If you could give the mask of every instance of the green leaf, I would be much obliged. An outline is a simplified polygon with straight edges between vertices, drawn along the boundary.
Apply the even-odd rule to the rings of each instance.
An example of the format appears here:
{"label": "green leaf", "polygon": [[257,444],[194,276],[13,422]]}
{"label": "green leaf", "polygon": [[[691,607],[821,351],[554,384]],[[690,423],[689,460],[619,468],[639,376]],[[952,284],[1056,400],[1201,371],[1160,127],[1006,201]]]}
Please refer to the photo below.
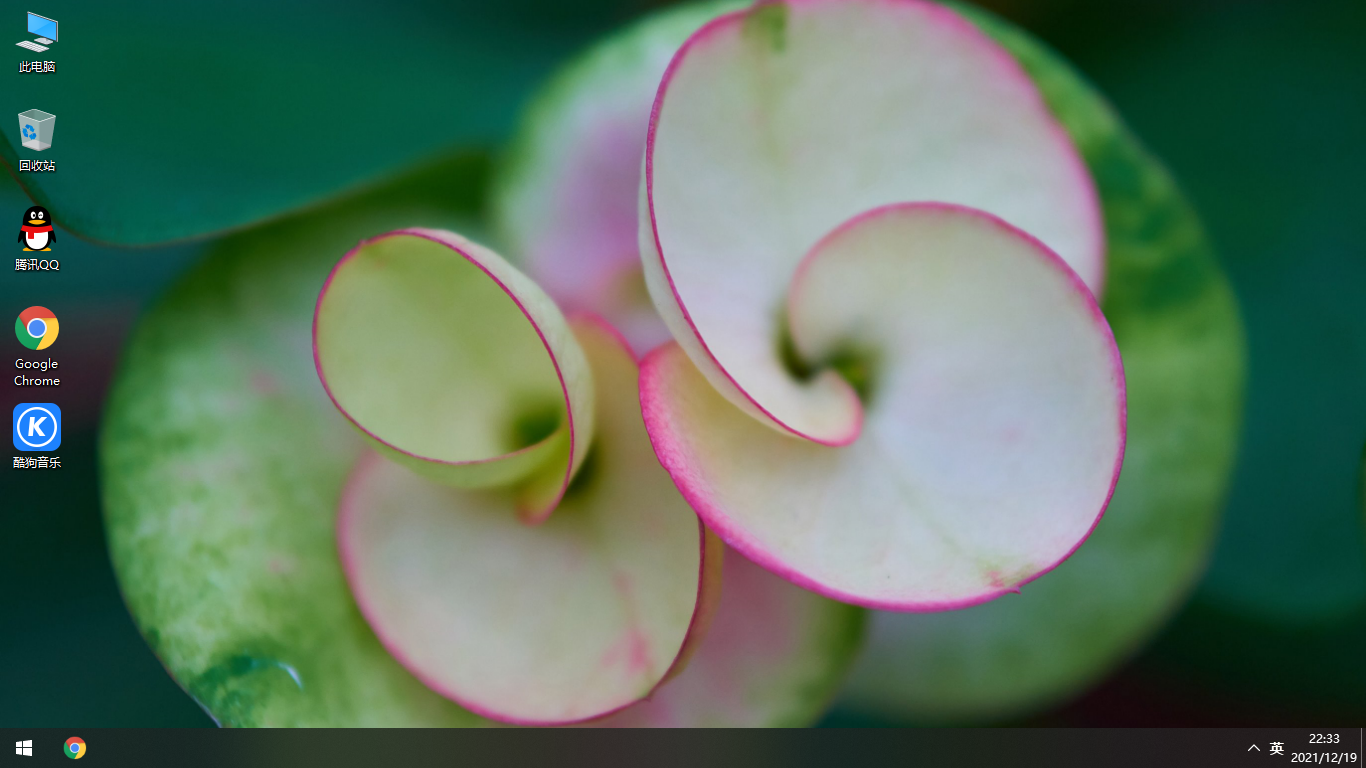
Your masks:
{"label": "green leaf", "polygon": [[[425,725],[482,723],[419,684],[383,650],[355,607],[337,562],[333,524],[343,481],[364,445],[319,387],[308,349],[313,303],[332,264],[360,238],[407,225],[454,227],[475,235],[464,218],[479,207],[483,167],[458,160],[386,189],[226,240],[144,320],[127,352],[109,404],[102,459],[110,544],[120,582],[136,621],[173,676],[223,724]],[[711,627],[688,667],[650,698],[600,722],[604,725],[806,725],[820,716],[858,648],[865,612],[801,590],[730,552],[725,560],[721,600]],[[678,45],[709,10],[680,7],[623,32],[643,31],[650,45]],[[270,571],[271,557],[293,568],[287,579]],[[642,131],[649,107],[648,93],[641,106]],[[628,45],[619,34],[604,46]]]}
{"label": "green leaf", "polygon": [[[138,245],[190,238],[241,227],[377,180],[455,146],[486,145],[505,133],[524,97],[557,60],[634,6],[626,0],[514,0],[498,3],[426,3],[414,0],[377,6],[264,2],[166,4],[145,0],[85,5],[59,18],[61,36],[48,52],[24,56],[56,61],[56,74],[16,76],[0,156],[13,173],[19,159],[54,160],[57,172],[17,175],[29,195],[51,210],[60,226],[95,241]],[[15,112],[36,108],[56,115],[52,147],[40,153],[21,146]]]}
{"label": "green leaf", "polygon": [[310,353],[310,330],[315,299],[331,267],[358,239],[402,225],[468,228],[486,169],[481,158],[464,157],[444,162],[421,175],[320,211],[224,239],[143,318],[126,351],[107,406],[101,451],[106,523],[114,566],[130,610],[152,648],[178,682],[222,724],[243,726],[472,725],[484,722],[424,687],[384,651],[356,608],[338,562],[334,523],[342,483],[365,444],[323,394]]}
{"label": "green leaf", "polygon": [[1098,93],[1057,56],[1021,32],[981,12],[963,7],[958,9],[1007,47],[1029,72],[1083,154],[1102,196],[1108,242],[1106,291],[1102,303],[1123,356],[1128,386],[1128,441],[1124,470],[1106,515],[1088,541],[1058,569],[1024,588],[1023,593],[962,611],[930,615],[878,614],[873,619],[868,650],[850,685],[848,705],[903,718],[943,720],[1005,716],[1053,703],[1098,680],[1144,643],[1184,600],[1206,562],[1229,479],[1241,417],[1245,363],[1244,340],[1235,300],[1195,214],[1162,166],[1141,147]]}

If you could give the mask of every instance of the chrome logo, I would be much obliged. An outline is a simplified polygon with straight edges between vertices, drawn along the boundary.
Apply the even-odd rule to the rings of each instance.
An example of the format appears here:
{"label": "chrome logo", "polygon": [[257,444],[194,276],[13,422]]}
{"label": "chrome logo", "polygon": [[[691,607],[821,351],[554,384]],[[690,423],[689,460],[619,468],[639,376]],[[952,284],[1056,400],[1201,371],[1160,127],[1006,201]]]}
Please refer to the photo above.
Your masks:
{"label": "chrome logo", "polygon": [[20,313],[16,321],[15,329],[18,340],[27,348],[37,350],[46,349],[54,343],[58,335],[59,327],[58,320],[50,310],[39,306],[34,306],[26,309]]}
{"label": "chrome logo", "polygon": [[87,750],[85,742],[80,737],[72,737],[65,741],[64,754],[71,759],[79,759],[85,755]]}

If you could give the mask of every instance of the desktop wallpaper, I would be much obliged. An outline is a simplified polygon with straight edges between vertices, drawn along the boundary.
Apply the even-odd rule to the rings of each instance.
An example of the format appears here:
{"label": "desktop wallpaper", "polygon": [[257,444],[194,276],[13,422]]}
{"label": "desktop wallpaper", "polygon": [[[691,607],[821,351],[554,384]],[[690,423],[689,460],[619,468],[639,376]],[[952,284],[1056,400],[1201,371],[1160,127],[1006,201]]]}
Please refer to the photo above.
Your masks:
{"label": "desktop wallpaper", "polygon": [[[50,399],[62,407],[61,469],[0,472],[0,724],[40,727],[204,727],[306,720],[334,725],[395,723],[406,710],[423,713],[413,724],[474,722],[397,668],[332,684],[405,703],[390,710],[273,704],[322,681],[298,673],[268,636],[326,637],[341,621],[365,648],[379,648],[350,605],[283,617],[256,603],[199,605],[249,624],[240,653],[216,660],[192,680],[173,680],[152,648],[178,654],[173,637],[141,634],[124,599],[133,594],[162,627],[194,608],[195,596],[148,584],[175,582],[142,547],[137,521],[105,509],[137,495],[111,476],[217,436],[187,424],[180,444],[138,443],[143,427],[175,419],[182,393],[147,390],[148,367],[189,328],[223,354],[211,360],[188,347],[164,369],[205,387],[279,354],[309,359],[287,307],[311,304],[329,267],[360,238],[416,224],[454,227],[477,240],[500,241],[495,202],[510,165],[523,156],[528,103],[568,61],[644,17],[676,8],[651,0],[465,2],[81,3],[53,0],[37,11],[60,22],[60,36],[45,53],[14,47],[14,61],[54,60],[55,72],[19,75],[5,91],[12,114],[36,108],[57,117],[50,150],[27,152],[12,117],[4,131],[0,221],[14,227],[36,201],[56,221],[55,272],[4,271],[0,305],[15,315],[36,305],[60,318],[60,338],[38,355],[60,361],[61,386],[42,391],[7,385],[5,406]],[[1133,580],[1171,580],[1169,605],[1135,602],[1027,628],[1047,654],[981,640],[1009,620],[988,604],[896,623],[846,612],[827,643],[835,661],[812,699],[774,723],[838,726],[962,725],[1193,726],[1350,724],[1366,717],[1366,301],[1366,88],[1366,5],[1350,0],[1204,0],[1092,3],[1075,0],[982,0],[974,5],[1044,43],[1090,82],[1173,177],[1207,235],[1212,257],[1129,298],[1156,313],[1190,300],[1194,286],[1227,281],[1208,313],[1163,330],[1153,349],[1205,339],[1130,383],[1131,416],[1142,385],[1199,388],[1202,416],[1144,436],[1183,458],[1167,475],[1150,471],[1142,488],[1122,489],[1198,544],[1180,564],[1138,562]],[[298,449],[296,432],[311,425],[285,417],[253,426],[263,489],[301,472],[331,477],[335,446],[353,437],[324,430],[316,448]],[[282,581],[311,570],[306,558],[336,558],[328,533],[285,522],[280,536],[311,536],[296,562],[261,561]],[[24,14],[10,7],[0,23],[17,40],[24,36]],[[217,568],[226,551],[207,548],[183,560]],[[128,544],[120,584],[111,557],[111,536]],[[19,159],[53,160],[55,171],[20,174]],[[256,488],[234,488],[249,516]],[[945,652],[908,661],[908,645]],[[240,306],[255,308],[237,327],[227,319]],[[1209,500],[1191,511],[1174,505],[1193,496]],[[335,240],[339,246],[318,257],[308,247]],[[999,600],[1028,602],[1032,588]]]}

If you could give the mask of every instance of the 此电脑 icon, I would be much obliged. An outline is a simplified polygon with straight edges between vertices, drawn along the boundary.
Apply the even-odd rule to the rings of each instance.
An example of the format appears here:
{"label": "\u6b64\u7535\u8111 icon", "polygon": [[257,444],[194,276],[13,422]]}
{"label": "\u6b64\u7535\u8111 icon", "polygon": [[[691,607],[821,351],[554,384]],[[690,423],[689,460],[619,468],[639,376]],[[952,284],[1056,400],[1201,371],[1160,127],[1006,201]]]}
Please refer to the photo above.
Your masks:
{"label": "\u6b64\u7535\u8111 icon", "polygon": [[58,35],[58,21],[30,12],[27,15],[27,30],[29,34],[38,35],[34,41],[23,40],[15,45],[36,52],[46,51],[48,46],[56,42]]}

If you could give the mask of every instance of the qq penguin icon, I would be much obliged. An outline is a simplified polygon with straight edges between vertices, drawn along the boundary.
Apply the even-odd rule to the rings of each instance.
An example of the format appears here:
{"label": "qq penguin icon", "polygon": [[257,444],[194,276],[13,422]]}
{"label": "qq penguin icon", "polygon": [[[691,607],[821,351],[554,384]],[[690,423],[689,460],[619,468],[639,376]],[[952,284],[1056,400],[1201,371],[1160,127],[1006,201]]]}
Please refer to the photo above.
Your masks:
{"label": "qq penguin icon", "polygon": [[25,212],[18,239],[19,243],[23,244],[23,251],[51,251],[51,245],[55,243],[55,233],[50,216],[47,210],[41,206],[33,206]]}

